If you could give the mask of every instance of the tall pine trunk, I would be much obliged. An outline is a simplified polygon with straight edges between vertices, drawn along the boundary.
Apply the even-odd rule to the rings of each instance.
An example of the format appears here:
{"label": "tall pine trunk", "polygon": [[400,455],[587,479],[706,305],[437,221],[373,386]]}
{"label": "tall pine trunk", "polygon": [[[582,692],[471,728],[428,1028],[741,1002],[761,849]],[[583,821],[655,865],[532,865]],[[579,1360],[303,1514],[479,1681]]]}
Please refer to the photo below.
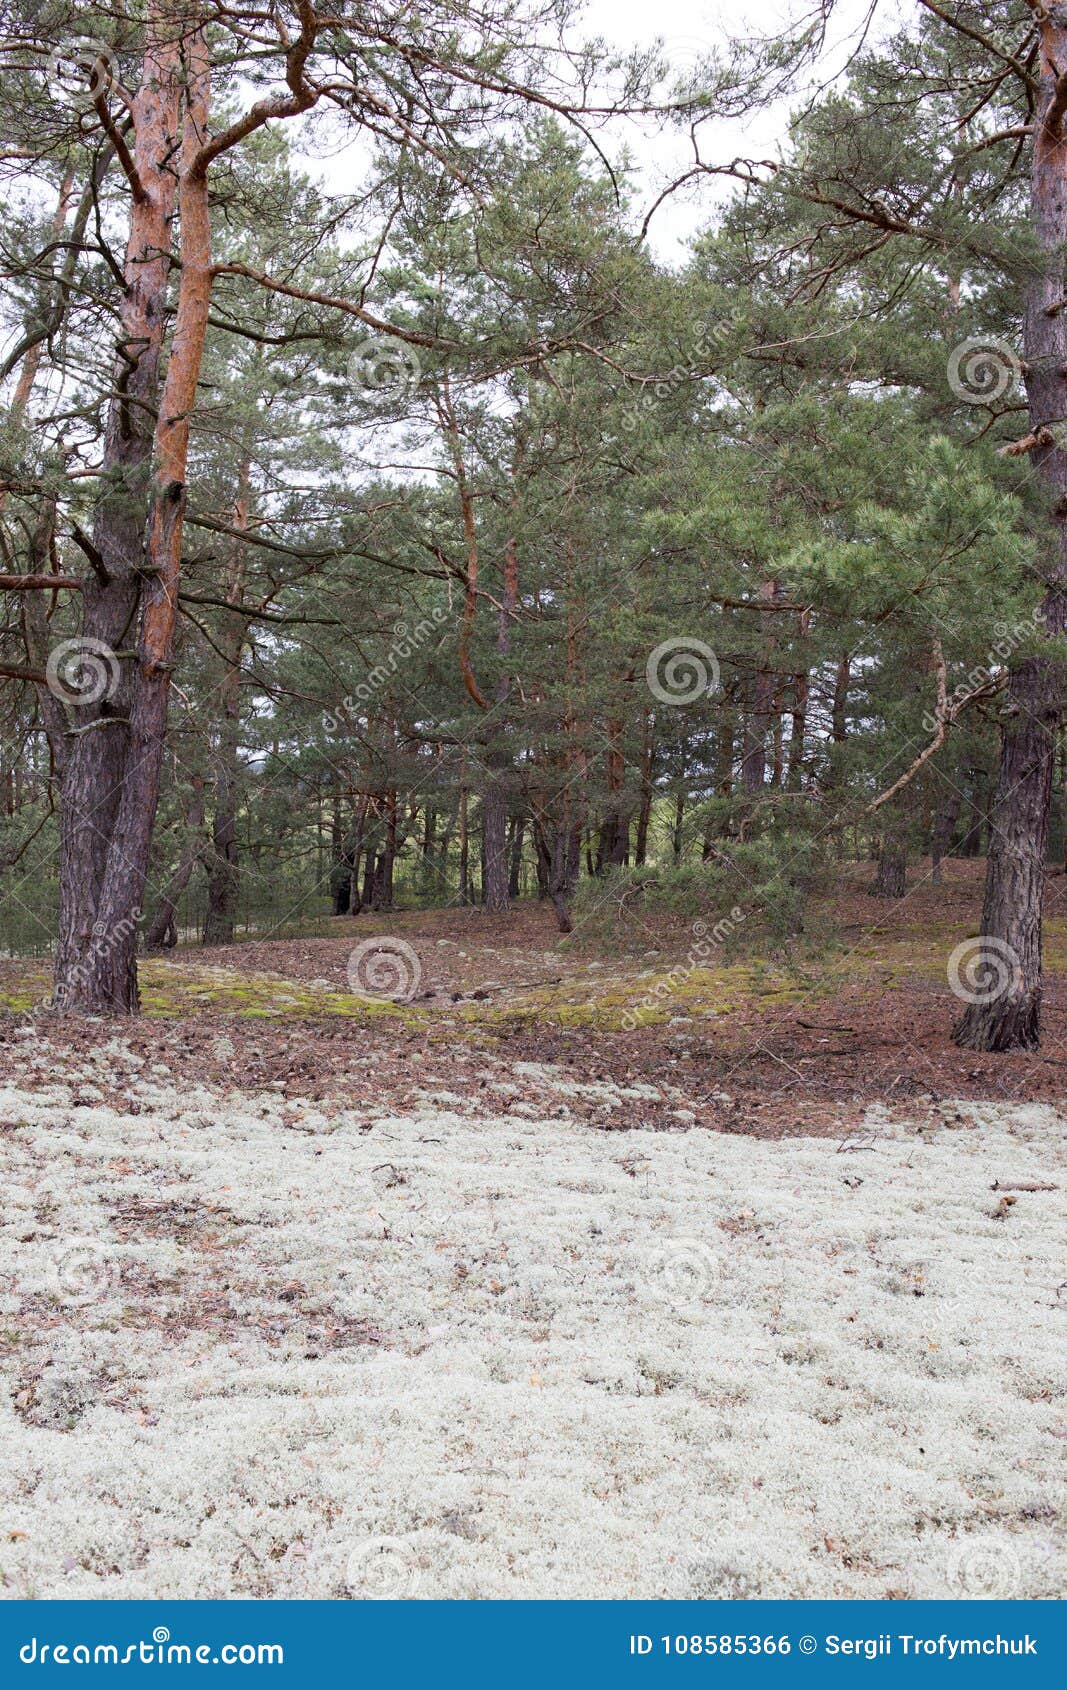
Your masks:
{"label": "tall pine trunk", "polygon": [[[82,631],[78,645],[96,661],[96,681],[73,707],[74,725],[64,772],[60,822],[60,901],[55,964],[55,1003],[65,1010],[95,1012],[112,1007],[133,1007],[135,992],[129,981],[145,870],[137,870],[138,894],[122,915],[129,928],[116,938],[110,931],[104,884],[111,853],[128,847],[118,828],[123,783],[132,755],[131,715],[136,681],[130,648],[137,638],[150,472],[170,266],[171,224],[178,185],[173,163],[179,121],[180,69],[176,27],[163,0],[150,8],[141,83],[132,103],[132,128],[137,187],[132,196],[116,361],[104,440],[101,488],[91,539],[83,543],[93,565],[84,585]],[[138,828],[128,845],[137,852],[144,845]],[[116,947],[129,955],[121,964],[111,964]],[[116,997],[113,987],[116,967],[124,982]]]}
{"label": "tall pine trunk", "polygon": [[872,896],[890,899],[900,899],[905,895],[907,859],[906,847],[899,833],[889,830],[883,838],[879,854],[877,875],[871,889]]}
{"label": "tall pine trunk", "polygon": [[525,816],[520,815],[513,818],[510,846],[509,892],[510,899],[516,899],[520,896],[523,847],[525,828]]}
{"label": "tall pine trunk", "polygon": [[[773,634],[764,639],[761,656],[753,680],[745,729],[745,742],[741,767],[741,786],[746,796],[755,797],[762,792],[767,776],[767,738],[773,713],[775,688],[775,677],[771,665],[776,643]],[[759,600],[772,604],[778,596],[777,582],[771,580],[760,583]]]}
{"label": "tall pine trunk", "polygon": [[931,836],[932,884],[942,884],[942,869],[943,858],[948,854],[962,807],[962,794],[954,785],[939,798],[936,806]]}
{"label": "tall pine trunk", "polygon": [[[490,777],[483,802],[484,886],[486,910],[492,913],[504,913],[509,909],[510,893],[507,836],[507,795],[505,784],[508,756],[501,744],[490,747],[487,760]],[[507,707],[511,689],[511,679],[506,670],[506,661],[511,651],[511,622],[517,603],[517,549],[514,539],[509,539],[505,549],[502,596],[499,611],[497,651],[505,667],[498,680],[496,690],[497,719],[494,731],[498,742],[507,731]]]}
{"label": "tall pine trunk", "polygon": [[[800,791],[803,785],[806,731],[810,696],[810,672],[806,669],[800,669],[793,675],[793,700],[788,764],[787,785],[790,791]],[[801,642],[806,641],[810,631],[810,612],[806,608],[799,613],[798,631]]]}
{"label": "tall pine trunk", "polygon": [[[217,752],[216,795],[208,885],[208,902],[203,939],[204,945],[224,945],[233,943],[240,881],[237,833],[240,773],[241,665],[245,642],[246,625],[243,615],[245,560],[243,543],[235,538],[230,563],[226,594],[227,604],[233,607],[218,643],[225,667],[220,693],[221,719]],[[250,465],[247,455],[241,465],[232,527],[239,532],[247,530],[250,507]]]}
{"label": "tall pine trunk", "polygon": [[[1041,651],[1025,655],[1013,666],[1002,721],[1000,776],[992,811],[982,929],[993,964],[999,963],[996,994],[981,992],[970,1002],[954,1028],[954,1041],[967,1048],[996,1051],[1035,1047],[1040,1043],[1042,978],[1042,905],[1049,832],[1056,735],[1062,708],[1063,666]],[[1044,441],[1032,454],[1033,466],[1047,488],[1056,538],[1036,561],[1045,586],[1039,622],[1049,640],[1067,631],[1067,450],[1052,433],[1067,413],[1067,315],[1062,308],[1065,286],[1064,244],[1067,239],[1067,137],[1056,84],[1067,63],[1067,29],[1062,6],[1038,11],[1040,88],[1035,117],[1031,187],[1031,221],[1043,261],[1027,290],[1024,323],[1024,361],[1031,434]]]}
{"label": "tall pine trunk", "polygon": [[185,890],[197,863],[203,855],[204,845],[202,834],[205,813],[204,798],[204,779],[195,775],[191,781],[191,794],[185,817],[186,838],[181,857],[161,896],[154,915],[146,929],[144,942],[146,951],[157,951],[175,946],[178,938],[176,915],[178,901]]}
{"label": "tall pine trunk", "polygon": [[196,163],[208,133],[209,61],[205,33],[199,28],[185,33],[185,108],[180,165],[181,269],[176,323],[156,429],[147,547],[148,577],[130,708],[128,745],[113,825],[110,831],[96,918],[96,942],[89,946],[77,967],[74,1005],[89,1012],[129,1014],[138,1010],[136,957],[137,929],[147,880],[165,741],[184,518],[189,434],[207,327],[211,292],[209,199],[206,162]]}

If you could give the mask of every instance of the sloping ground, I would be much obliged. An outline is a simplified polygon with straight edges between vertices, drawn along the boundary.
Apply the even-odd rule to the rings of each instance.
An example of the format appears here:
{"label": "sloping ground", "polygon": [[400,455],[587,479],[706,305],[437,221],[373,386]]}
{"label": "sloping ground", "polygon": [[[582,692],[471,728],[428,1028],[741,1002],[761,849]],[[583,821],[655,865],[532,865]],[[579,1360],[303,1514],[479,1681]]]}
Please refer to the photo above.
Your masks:
{"label": "sloping ground", "polygon": [[[921,1130],[869,1115],[870,1141],[764,1140],[700,1130],[605,1132],[573,1114],[574,1088],[557,1078],[552,1108],[488,1102],[480,1118],[429,1098],[407,1115],[376,1110],[356,1073],[347,1105],[183,1087],[117,1042],[78,1074],[57,1062],[50,1087],[1,1091],[3,1360],[0,1568],[8,1596],[831,1596],[1053,1595],[1062,1589],[1063,1323],[1063,1118],[1046,1106],[962,1105],[953,1125]],[[121,1114],[93,1083],[109,1060],[128,1074]],[[1059,1186],[1002,1197],[995,1180]]]}
{"label": "sloping ground", "polygon": [[[194,946],[142,962],[145,1016],[128,1029],[129,1046],[173,1079],[344,1103],[357,1079],[368,1101],[402,1115],[421,1106],[421,1092],[445,1089],[459,1109],[484,1115],[513,1080],[515,1061],[560,1067],[586,1088],[584,1110],[591,1120],[605,1114],[593,1089],[606,1079],[630,1091],[609,1110],[618,1129],[669,1126],[674,1110],[688,1109],[700,1126],[767,1137],[833,1135],[852,1129],[869,1104],[887,1104],[913,1121],[946,1119],[953,1099],[1061,1103],[1067,1068],[1067,876],[1049,875],[1046,902],[1042,1049],[990,1055],[958,1049],[949,1037],[961,1004],[950,988],[948,960],[975,929],[981,906],[981,864],[945,864],[945,887],[916,882],[896,905],[867,896],[869,866],[842,880],[836,895],[812,911],[812,926],[834,920],[838,944],[771,958],[696,949],[689,919],[631,915],[560,941],[550,911],[528,903],[497,919],[477,909],[405,911],[331,920],[325,936],[256,941],[211,951]],[[0,959],[0,1082],[34,1083],[26,1052],[47,1045],[75,1063],[100,1045],[101,1024],[49,1015],[47,964]],[[400,1001],[353,991],[391,946],[400,966],[385,982],[410,987]],[[551,1113],[553,1098],[528,1070],[520,1085],[524,1100]],[[104,1101],[122,1108],[122,1079],[115,1066],[99,1079]]]}
{"label": "sloping ground", "polygon": [[[600,911],[596,920],[561,941],[547,908],[525,903],[503,918],[476,909],[396,912],[327,922],[327,934],[249,942],[210,951],[193,946],[141,963],[145,1015],[129,1038],[146,1060],[166,1066],[174,1077],[344,1101],[356,1076],[376,1103],[402,1112],[419,1105],[419,1089],[447,1090],[484,1113],[486,1091],[518,1060],[566,1067],[573,1079],[594,1087],[606,1077],[653,1087],[662,1109],[628,1101],[613,1113],[619,1127],[658,1125],[660,1114],[688,1108],[702,1125],[760,1135],[839,1133],[854,1125],[868,1104],[885,1102],[919,1118],[942,1118],[951,1099],[1062,1100],[1067,1065],[1067,876],[1050,874],[1047,886],[1042,1049],[991,1055],[957,1049],[950,1032],[962,1005],[950,987],[949,961],[980,920],[982,864],[953,861],[940,888],[917,877],[905,899],[891,903],[869,897],[870,866],[859,867],[810,910],[811,950],[799,938],[783,955],[761,957],[758,935],[743,931],[745,949],[730,955],[683,917]],[[0,1078],[21,1079],[27,1029],[78,1055],[100,1044],[99,1027],[48,1015],[48,964],[0,960]],[[379,946],[392,947],[406,994],[400,1002],[352,991],[352,983],[368,985]],[[838,942],[820,947],[813,938],[833,926]]]}

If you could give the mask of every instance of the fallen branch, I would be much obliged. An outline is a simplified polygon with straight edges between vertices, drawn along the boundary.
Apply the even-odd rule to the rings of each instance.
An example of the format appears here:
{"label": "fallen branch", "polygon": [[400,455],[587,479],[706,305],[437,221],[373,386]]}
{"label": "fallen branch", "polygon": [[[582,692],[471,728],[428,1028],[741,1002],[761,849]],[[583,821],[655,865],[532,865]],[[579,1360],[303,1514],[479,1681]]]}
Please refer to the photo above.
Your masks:
{"label": "fallen branch", "polygon": [[1054,1183],[1028,1180],[1012,1181],[995,1180],[990,1189],[994,1191],[1029,1192],[1046,1192],[1055,1191],[1060,1188]]}

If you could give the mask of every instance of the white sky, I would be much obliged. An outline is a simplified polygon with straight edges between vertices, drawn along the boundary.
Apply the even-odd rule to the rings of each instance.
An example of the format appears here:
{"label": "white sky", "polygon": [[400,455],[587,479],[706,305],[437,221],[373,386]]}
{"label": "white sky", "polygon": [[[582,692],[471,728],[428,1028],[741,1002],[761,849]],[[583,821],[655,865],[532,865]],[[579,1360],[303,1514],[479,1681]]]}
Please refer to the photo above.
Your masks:
{"label": "white sky", "polygon": [[[666,56],[683,70],[695,66],[703,55],[732,37],[770,36],[811,9],[805,0],[775,0],[771,5],[754,6],[750,0],[658,0],[651,8],[645,0],[586,0],[584,34],[597,34],[620,46],[649,45],[661,38]],[[730,182],[706,178],[661,206],[650,231],[650,244],[659,259],[677,262],[692,234],[711,220],[716,204],[732,191]],[[728,161],[736,156],[759,158],[779,156],[790,105],[767,108],[744,123],[730,121],[705,125],[702,149],[705,158]],[[664,183],[679,176],[691,158],[687,136],[679,133],[642,138],[638,155],[649,162],[644,174],[650,204]],[[847,62],[869,10],[869,0],[837,0],[827,56],[817,81],[825,82]],[[877,34],[885,33],[908,0],[880,0]],[[638,138],[631,128],[631,147]]]}
{"label": "white sky", "polygon": [[[578,40],[599,36],[620,50],[662,42],[664,56],[682,72],[694,70],[703,58],[733,38],[769,38],[810,13],[817,0],[774,0],[758,7],[750,0],[657,0],[653,8],[644,0],[585,0],[585,8],[572,29]],[[617,157],[625,146],[640,164],[638,209],[642,217],[668,183],[678,179],[692,162],[691,142],[683,128],[659,131],[628,120],[596,133],[609,156]],[[681,263],[691,236],[712,221],[717,207],[737,189],[730,178],[702,177],[670,197],[657,211],[649,232],[649,247],[662,263]],[[705,162],[728,162],[735,158],[777,158],[782,152],[790,111],[802,102],[803,89],[793,99],[759,111],[746,120],[708,121],[701,129],[701,151]],[[825,86],[846,64],[867,18],[872,0],[836,0],[826,54],[809,86]],[[332,191],[347,192],[363,173],[370,148],[347,140],[332,156],[300,154],[306,167]],[[884,34],[914,0],[878,0],[877,25],[868,39]]]}

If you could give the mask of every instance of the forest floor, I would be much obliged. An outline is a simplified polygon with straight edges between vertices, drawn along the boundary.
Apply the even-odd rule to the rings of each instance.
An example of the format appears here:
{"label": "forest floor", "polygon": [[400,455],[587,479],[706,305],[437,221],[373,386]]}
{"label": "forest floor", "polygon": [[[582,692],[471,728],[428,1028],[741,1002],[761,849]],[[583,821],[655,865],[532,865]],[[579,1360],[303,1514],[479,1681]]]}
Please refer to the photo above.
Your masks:
{"label": "forest floor", "polygon": [[[550,1067],[583,1086],[651,1084],[651,1094],[612,1105],[610,1124],[621,1129],[678,1125],[678,1109],[717,1130],[769,1135],[841,1135],[873,1104],[904,1110],[913,1119],[937,1120],[944,1103],[959,1099],[1054,1100],[1067,1094],[1067,877],[1051,876],[1046,897],[1044,1035],[1040,1052],[991,1055],[959,1050],[949,1036],[960,1006],[949,990],[946,967],[954,946],[979,931],[983,864],[949,861],[941,887],[919,874],[900,903],[870,897],[871,869],[862,864],[831,898],[814,903],[807,926],[821,935],[833,920],[836,942],[826,948],[797,939],[785,955],[748,957],[709,946],[695,953],[691,922],[634,913],[614,922],[608,914],[561,940],[549,907],[526,902],[501,919],[475,909],[379,914],[317,922],[312,933],[208,949],[192,945],[141,965],[144,1018],[124,1034],[135,1052],[164,1064],[175,1078],[352,1101],[354,1080],[374,1080],[367,1107],[409,1108],[428,1092],[448,1091],[459,1109],[481,1109],[490,1068]],[[50,991],[47,962],[0,961],[0,1078],[19,1066],[18,1023],[39,1026],[71,1052],[98,1044],[96,1026],[60,1023],[41,1009]],[[401,940],[416,960],[417,984],[411,1001],[376,1000],[352,993],[347,971],[353,948],[377,937]],[[519,1075],[513,1091],[532,1105],[554,1100],[533,1072]],[[604,1125],[605,1107],[590,1096],[583,1114]]]}
{"label": "forest floor", "polygon": [[[1050,1596],[1062,1587],[1062,1356],[1067,1018],[1067,881],[1050,880],[1045,1047],[1033,1056],[980,1057],[951,1045],[947,955],[976,928],[981,879],[974,864],[948,864],[945,887],[918,886],[897,906],[872,900],[858,872],[834,902],[838,943],[769,960],[692,953],[685,924],[635,919],[559,941],[549,911],[524,905],[505,921],[461,911],[329,921],[313,935],[178,952],[144,967],[146,1017],[130,1027],[68,1024],[37,1008],[48,992],[42,968],[14,961],[0,966],[0,1176],[5,1196],[0,1233],[0,1442],[0,1588],[12,1596]],[[410,1002],[367,1001],[347,980],[353,945],[389,934],[418,960]]]}

